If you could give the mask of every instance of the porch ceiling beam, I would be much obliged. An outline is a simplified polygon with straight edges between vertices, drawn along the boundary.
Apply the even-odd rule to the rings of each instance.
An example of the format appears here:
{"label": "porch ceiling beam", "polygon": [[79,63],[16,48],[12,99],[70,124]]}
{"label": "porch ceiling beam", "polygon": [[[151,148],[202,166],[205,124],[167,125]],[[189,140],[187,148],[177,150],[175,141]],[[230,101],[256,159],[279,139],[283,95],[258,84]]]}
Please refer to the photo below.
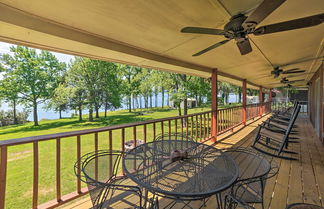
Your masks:
{"label": "porch ceiling beam", "polygon": [[[214,68],[212,68],[180,60],[133,46],[113,40],[82,30],[38,16],[22,11],[2,3],[0,3],[0,21],[24,28],[58,37],[69,40],[102,48],[138,57],[142,58],[146,60],[151,60],[167,64],[203,72],[212,73]],[[224,72],[218,71],[218,75],[240,81],[244,79]],[[37,43],[27,43],[29,42],[21,39],[21,43],[38,48],[44,48],[44,46],[38,46]],[[1,39],[8,42],[17,43],[17,40],[10,40],[10,37],[1,37]],[[58,50],[61,52],[72,53],[68,49]],[[246,82],[249,84],[257,87],[258,85],[248,81]],[[121,64],[126,62],[121,60]],[[138,63],[133,63],[134,65],[138,65]],[[149,67],[154,68],[154,66],[146,66]]]}

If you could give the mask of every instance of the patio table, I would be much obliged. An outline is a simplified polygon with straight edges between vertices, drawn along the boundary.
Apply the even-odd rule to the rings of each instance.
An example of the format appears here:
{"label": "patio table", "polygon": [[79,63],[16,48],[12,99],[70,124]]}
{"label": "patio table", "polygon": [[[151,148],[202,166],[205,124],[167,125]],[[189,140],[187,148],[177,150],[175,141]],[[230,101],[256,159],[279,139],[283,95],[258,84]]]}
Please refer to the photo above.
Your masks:
{"label": "patio table", "polygon": [[219,207],[222,207],[221,196],[221,192],[231,186],[236,180],[238,176],[238,168],[235,162],[229,155],[225,154],[220,150],[208,145],[192,141],[180,140],[160,140],[141,145],[131,150],[124,155],[123,160],[123,167],[126,175],[140,186],[144,188],[155,195],[182,201],[187,201],[203,199],[215,194]]}

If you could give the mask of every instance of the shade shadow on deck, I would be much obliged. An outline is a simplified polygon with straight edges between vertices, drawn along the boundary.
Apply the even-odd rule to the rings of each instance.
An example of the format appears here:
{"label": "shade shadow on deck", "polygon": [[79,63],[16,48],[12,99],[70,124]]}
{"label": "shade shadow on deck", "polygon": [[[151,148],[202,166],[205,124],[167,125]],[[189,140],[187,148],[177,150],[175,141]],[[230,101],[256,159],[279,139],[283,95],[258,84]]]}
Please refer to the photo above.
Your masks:
{"label": "shade shadow on deck", "polygon": [[[300,153],[296,156],[299,160],[287,160],[275,158],[280,167],[279,172],[276,176],[268,180],[266,185],[264,197],[265,201],[265,208],[278,209],[284,209],[289,204],[296,202],[304,202],[324,206],[324,201],[321,199],[324,194],[324,147],[316,135],[314,130],[307,117],[301,114],[296,122],[299,132],[297,136],[301,139],[299,143],[290,144],[292,150]],[[226,148],[242,146],[246,147],[251,145],[255,137],[257,124],[258,126],[264,118],[253,122],[243,128],[238,126],[233,133],[228,133],[220,137],[218,143],[214,144],[217,148]],[[133,195],[124,195],[120,194],[120,199],[116,198],[116,202],[112,206],[112,208],[132,208],[138,202],[138,198]],[[72,203],[59,207],[64,209],[73,208],[92,208],[90,198],[86,196]],[[214,197],[211,197],[204,208],[216,208],[216,201]],[[200,201],[195,201],[191,203],[192,208],[197,208],[203,203]],[[166,205],[170,201],[166,199],[161,199],[159,204]],[[180,208],[184,205],[179,204],[176,208]],[[261,208],[261,205],[255,205],[256,208]]]}

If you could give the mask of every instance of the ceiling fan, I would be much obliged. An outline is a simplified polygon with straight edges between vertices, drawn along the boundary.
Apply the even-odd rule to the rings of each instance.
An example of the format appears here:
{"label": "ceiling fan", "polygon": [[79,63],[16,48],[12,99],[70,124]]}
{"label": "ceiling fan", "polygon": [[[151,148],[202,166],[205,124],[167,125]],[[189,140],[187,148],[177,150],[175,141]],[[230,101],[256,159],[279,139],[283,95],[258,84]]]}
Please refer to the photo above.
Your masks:
{"label": "ceiling fan", "polygon": [[284,84],[291,84],[297,82],[305,81],[305,79],[292,80],[290,81],[285,77],[283,78],[282,78],[280,82]]}
{"label": "ceiling fan", "polygon": [[[260,77],[256,78],[259,79],[264,78],[272,76],[275,78],[277,78],[282,74],[286,75],[287,74],[292,74],[294,75],[285,76],[286,78],[297,77],[303,75],[314,74],[314,72],[307,73],[303,73],[307,71],[306,70],[302,70],[298,68],[295,68],[287,70],[282,69],[282,67],[287,67],[285,66],[293,65],[301,63],[307,62],[324,58],[324,56],[319,56],[319,57],[304,59],[296,61],[281,65],[275,65],[274,64],[273,69],[270,74],[265,74]],[[302,74],[299,74],[300,73]]]}
{"label": "ceiling fan", "polygon": [[291,81],[287,79],[289,78],[284,77],[279,81],[281,82],[271,83],[267,84],[269,85],[273,85],[288,84],[293,84],[293,83],[305,81],[305,79],[291,80]]}
{"label": "ceiling fan", "polygon": [[287,70],[284,70],[278,66],[276,66],[276,68],[275,66],[271,72],[272,73],[270,74],[274,76],[274,78],[278,78],[280,76],[278,75],[285,74],[289,74],[302,73],[306,71],[304,70],[300,70],[299,68],[295,68]]}
{"label": "ceiling fan", "polygon": [[250,42],[247,36],[248,34],[261,35],[272,33],[280,32],[290,30],[315,26],[321,24],[324,20],[324,13],[297,19],[287,21],[268,25],[257,28],[255,27],[261,22],[282,4],[287,0],[264,0],[252,13],[251,15],[247,16],[243,14],[239,14],[232,16],[229,22],[225,25],[223,30],[219,29],[210,28],[194,27],[185,27],[181,29],[181,33],[207,34],[212,35],[223,35],[226,39],[196,53],[191,56],[198,56],[218,47],[224,44],[233,39],[235,40],[241,54],[242,55],[249,54],[252,50]]}
{"label": "ceiling fan", "polygon": [[302,85],[296,85],[286,84],[288,85],[284,86],[284,88],[288,88],[299,87],[305,87]]}

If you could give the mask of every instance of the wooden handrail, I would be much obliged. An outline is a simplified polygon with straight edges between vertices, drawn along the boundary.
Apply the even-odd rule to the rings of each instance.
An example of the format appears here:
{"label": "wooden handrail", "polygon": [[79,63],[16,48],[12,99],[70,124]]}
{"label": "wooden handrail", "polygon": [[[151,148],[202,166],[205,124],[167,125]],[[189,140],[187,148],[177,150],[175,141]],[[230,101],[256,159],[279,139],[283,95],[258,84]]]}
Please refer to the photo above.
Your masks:
{"label": "wooden handrail", "polygon": [[91,129],[76,131],[67,132],[59,133],[55,134],[43,135],[28,137],[13,139],[6,140],[0,141],[0,147],[5,146],[9,146],[22,144],[31,143],[35,141],[44,141],[59,138],[64,138],[83,135],[90,134],[98,132],[102,132],[107,131],[119,129],[132,127],[136,126],[140,126],[145,124],[149,124],[171,120],[189,117],[198,115],[206,113],[210,113],[213,111],[207,111],[203,112],[185,115],[172,117],[158,119],[143,121],[136,122],[118,125],[115,125],[106,127]]}

